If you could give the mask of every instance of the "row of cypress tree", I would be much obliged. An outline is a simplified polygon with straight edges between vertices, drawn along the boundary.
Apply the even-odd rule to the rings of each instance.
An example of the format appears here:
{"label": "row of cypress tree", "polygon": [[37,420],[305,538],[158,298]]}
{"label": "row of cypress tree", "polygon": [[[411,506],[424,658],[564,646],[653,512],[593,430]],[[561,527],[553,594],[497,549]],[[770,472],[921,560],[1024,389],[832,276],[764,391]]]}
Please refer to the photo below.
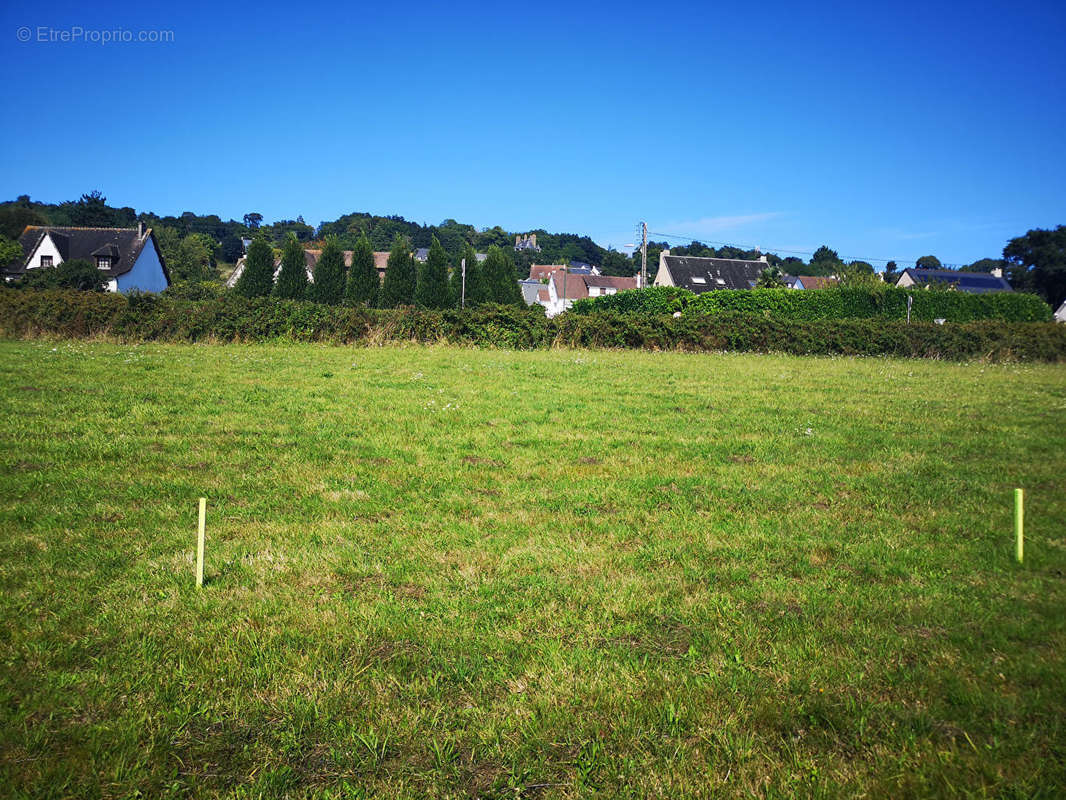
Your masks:
{"label": "row of cypress tree", "polygon": [[[290,236],[283,249],[278,277],[274,282],[274,251],[264,239],[258,238],[249,245],[244,270],[233,289],[244,297],[273,296],[290,299],[307,299],[326,304],[388,308],[410,305],[434,309],[459,307],[462,294],[462,271],[457,264],[450,267],[447,253],[434,236],[426,262],[416,264],[407,240],[397,235],[390,251],[383,281],[379,280],[370,241],[364,234],[356,243],[350,268],[345,266],[344,253],[336,236],[327,236],[313,272],[313,283],[307,280],[304,249],[295,236]],[[468,244],[459,258],[466,260],[465,306],[469,307],[487,303],[523,304],[513,260],[499,247],[490,247],[483,263],[478,262],[474,248]]]}

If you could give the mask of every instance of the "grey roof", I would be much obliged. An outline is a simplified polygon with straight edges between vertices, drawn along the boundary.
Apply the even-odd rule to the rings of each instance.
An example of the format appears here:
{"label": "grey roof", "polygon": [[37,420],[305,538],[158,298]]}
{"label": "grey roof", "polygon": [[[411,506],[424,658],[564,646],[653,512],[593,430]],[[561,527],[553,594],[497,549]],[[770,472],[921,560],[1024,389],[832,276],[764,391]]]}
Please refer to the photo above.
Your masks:
{"label": "grey roof", "polygon": [[168,284],[171,280],[161,252],[150,228],[145,229],[143,234],[136,228],[86,228],[55,226],[27,226],[18,240],[24,251],[24,261],[6,267],[4,271],[13,276],[24,274],[31,256],[46,235],[50,235],[63,260],[84,259],[93,262],[101,256],[111,258],[111,267],[100,272],[109,278],[115,278],[130,271],[150,238],[154,242]]}
{"label": "grey roof", "polygon": [[431,248],[424,247],[418,248],[414,251],[414,259],[420,262],[424,262],[428,260],[429,250]]}
{"label": "grey roof", "polygon": [[546,287],[540,280],[533,280],[525,279],[518,281],[522,292],[523,298],[528,305],[536,304],[539,290]]}
{"label": "grey roof", "polygon": [[903,271],[908,275],[918,284],[927,284],[933,282],[951,284],[959,291],[978,294],[1006,291],[1013,291],[1009,283],[1003,278],[987,273],[975,273],[947,270],[908,268]]}
{"label": "grey roof", "polygon": [[769,266],[767,262],[699,257],[663,255],[664,260],[675,285],[699,293],[721,289],[753,289],[762,272]]}

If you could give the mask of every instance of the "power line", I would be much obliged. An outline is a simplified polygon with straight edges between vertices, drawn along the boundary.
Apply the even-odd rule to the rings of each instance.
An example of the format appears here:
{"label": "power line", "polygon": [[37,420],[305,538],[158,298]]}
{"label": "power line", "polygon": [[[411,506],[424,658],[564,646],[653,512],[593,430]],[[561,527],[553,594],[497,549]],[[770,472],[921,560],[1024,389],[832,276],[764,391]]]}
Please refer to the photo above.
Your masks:
{"label": "power line", "polygon": [[[809,251],[793,250],[775,247],[769,247],[761,248],[755,245],[745,245],[732,242],[716,241],[693,237],[659,232],[649,232],[649,236],[658,236],[682,240],[695,243],[732,247],[748,251],[760,249],[775,253],[787,253],[791,255],[800,255],[813,256],[815,251]],[[839,258],[854,261],[876,262],[904,264],[915,263],[917,259],[901,258],[879,258],[860,256],[844,255]],[[950,264],[941,262],[941,267],[958,269],[966,264]]]}

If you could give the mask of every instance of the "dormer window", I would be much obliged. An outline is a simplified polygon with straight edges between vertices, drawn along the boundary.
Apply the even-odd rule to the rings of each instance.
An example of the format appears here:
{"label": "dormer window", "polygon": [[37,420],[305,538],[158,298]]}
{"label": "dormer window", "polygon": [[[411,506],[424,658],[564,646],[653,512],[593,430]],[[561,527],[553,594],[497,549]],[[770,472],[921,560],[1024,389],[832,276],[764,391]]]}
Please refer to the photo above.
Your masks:
{"label": "dormer window", "polygon": [[110,269],[111,265],[111,259],[105,256],[97,257],[97,265],[98,269],[103,270]]}
{"label": "dormer window", "polygon": [[41,255],[39,267],[53,267],[53,257],[50,255]]}

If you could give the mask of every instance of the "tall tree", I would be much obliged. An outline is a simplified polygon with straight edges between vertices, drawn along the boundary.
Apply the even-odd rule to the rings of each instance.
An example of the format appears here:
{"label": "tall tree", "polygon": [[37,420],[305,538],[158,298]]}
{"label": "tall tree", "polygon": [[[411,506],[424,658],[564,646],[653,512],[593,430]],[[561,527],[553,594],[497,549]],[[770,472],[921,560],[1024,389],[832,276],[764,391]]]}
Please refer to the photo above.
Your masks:
{"label": "tall tree", "polygon": [[973,273],[990,273],[995,269],[1003,270],[1007,264],[1001,259],[984,258],[967,265],[960,267],[958,271]]}
{"label": "tall tree", "polygon": [[[468,244],[462,250],[452,271],[451,280],[451,289],[452,307],[461,307],[465,296],[465,307],[470,308],[485,302],[486,294],[482,267],[477,258],[477,254],[473,246]],[[465,293],[463,279],[463,260],[465,260]]]}
{"label": "tall tree", "polygon": [[885,266],[883,277],[886,284],[894,285],[900,276],[897,263],[894,261],[889,261]]}
{"label": "tall tree", "polygon": [[250,212],[252,213],[245,214],[243,218],[244,223],[250,230],[255,231],[259,229],[263,219],[263,215],[256,212]]}
{"label": "tall tree", "polygon": [[233,234],[226,234],[221,240],[220,244],[222,257],[225,262],[230,263],[235,263],[244,253],[244,247],[241,238]]}
{"label": "tall tree", "polygon": [[504,304],[524,305],[515,270],[514,263],[506,252],[495,246],[488,248],[487,258],[482,265],[486,290],[486,301]]}
{"label": "tall tree", "polygon": [[380,290],[380,281],[374,258],[372,245],[364,232],[356,242],[353,251],[352,264],[349,271],[344,300],[345,305],[375,307],[378,303],[378,297]]}
{"label": "tall tree", "polygon": [[915,267],[921,269],[943,269],[942,264],[936,256],[932,255],[927,255],[921,257],[916,260]]}
{"label": "tall tree", "polygon": [[815,251],[807,268],[807,274],[814,276],[826,276],[836,274],[843,265],[838,253],[824,244]]}
{"label": "tall tree", "polygon": [[415,301],[418,306],[433,309],[442,309],[451,306],[447,270],[448,256],[437,237],[433,235],[426,262],[419,264],[415,297]]}
{"label": "tall tree", "polygon": [[244,270],[234,286],[234,291],[238,294],[245,297],[257,297],[268,296],[273,289],[274,277],[274,253],[269,244],[261,237],[256,237],[249,247],[245,262]]}
{"label": "tall tree", "polygon": [[1003,257],[1007,261],[1010,284],[1016,289],[1034,291],[1040,295],[1055,308],[1066,299],[1066,225],[1060,225],[1053,229],[1031,229],[1024,235],[1010,240],[1003,250]]}
{"label": "tall tree", "polygon": [[290,234],[286,240],[282,256],[281,266],[274,292],[277,297],[288,299],[304,299],[307,292],[306,258],[302,246],[294,234]]}
{"label": "tall tree", "polygon": [[77,203],[73,204],[71,211],[72,221],[75,226],[86,227],[109,227],[114,225],[115,221],[114,210],[107,205],[107,198],[99,191],[95,190],[87,194],[83,194]]}
{"label": "tall tree", "polygon": [[392,308],[404,305],[413,305],[416,286],[416,278],[413,259],[411,255],[409,240],[398,234],[394,239],[389,255],[382,287],[380,305],[385,308]]}
{"label": "tall tree", "polygon": [[309,292],[310,297],[317,302],[330,305],[338,305],[343,302],[346,278],[346,269],[344,261],[344,254],[336,236],[331,235],[326,237],[320,254],[314,269],[314,280]]}

